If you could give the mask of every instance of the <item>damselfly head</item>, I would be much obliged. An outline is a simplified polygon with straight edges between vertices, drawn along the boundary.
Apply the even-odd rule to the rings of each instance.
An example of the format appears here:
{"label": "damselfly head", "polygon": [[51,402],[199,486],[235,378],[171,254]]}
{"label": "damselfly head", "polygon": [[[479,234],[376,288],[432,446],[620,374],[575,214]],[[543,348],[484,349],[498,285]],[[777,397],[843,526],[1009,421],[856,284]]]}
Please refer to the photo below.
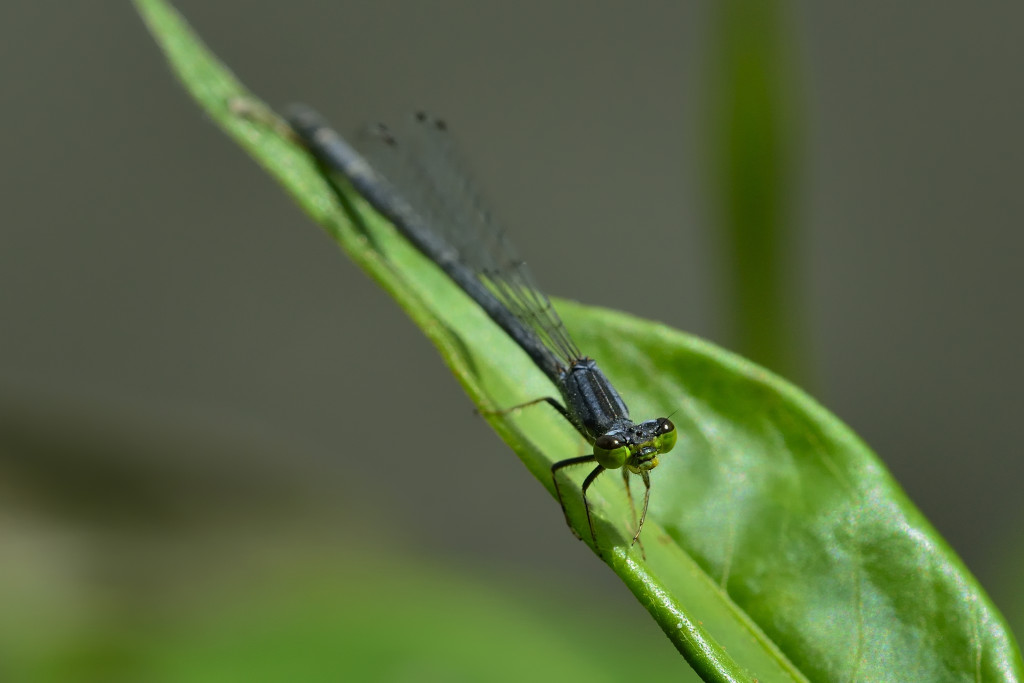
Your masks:
{"label": "damselfly head", "polygon": [[633,473],[651,469],[657,465],[657,456],[671,451],[677,440],[677,433],[674,424],[666,417],[617,428],[598,437],[594,442],[594,456],[596,461],[607,469],[617,469],[626,465]]}

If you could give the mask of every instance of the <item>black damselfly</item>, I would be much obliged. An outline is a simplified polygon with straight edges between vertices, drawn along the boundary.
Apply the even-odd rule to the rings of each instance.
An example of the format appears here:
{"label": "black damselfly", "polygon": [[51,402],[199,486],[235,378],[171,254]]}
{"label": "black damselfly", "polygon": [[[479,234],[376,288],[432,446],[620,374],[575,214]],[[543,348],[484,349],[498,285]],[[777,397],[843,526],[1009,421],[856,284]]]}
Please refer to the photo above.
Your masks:
{"label": "black damselfly", "polygon": [[667,417],[634,423],[622,398],[593,360],[581,354],[546,295],[536,285],[525,263],[518,257],[500,226],[493,220],[459,164],[444,122],[419,112],[398,130],[379,125],[367,130],[359,153],[308,107],[296,106],[286,116],[295,134],[326,172],[340,172],[352,187],[457,284],[528,354],[560,391],[562,402],[548,396],[508,410],[546,402],[567,419],[593,447],[592,453],[559,461],[551,466],[555,490],[567,522],[569,518],[558,481],[558,470],[578,464],[597,463],[582,484],[582,496],[592,540],[600,553],[586,491],[606,469],[621,469],[628,493],[630,473],[640,475],[645,485],[644,500],[633,543],[638,539],[645,519],[650,495],[650,470],[659,464],[658,456],[671,450],[678,439],[675,427]]}

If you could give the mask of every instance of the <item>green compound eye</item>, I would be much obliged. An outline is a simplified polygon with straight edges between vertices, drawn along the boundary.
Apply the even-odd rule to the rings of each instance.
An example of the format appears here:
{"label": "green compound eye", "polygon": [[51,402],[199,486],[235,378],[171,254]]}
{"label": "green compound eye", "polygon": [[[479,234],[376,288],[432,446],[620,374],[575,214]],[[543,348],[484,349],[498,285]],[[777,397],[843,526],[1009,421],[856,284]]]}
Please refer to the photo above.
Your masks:
{"label": "green compound eye", "polygon": [[660,453],[667,453],[673,449],[677,442],[678,434],[674,425],[668,418],[660,418],[658,421],[660,434],[658,448]]}
{"label": "green compound eye", "polygon": [[599,464],[607,469],[617,469],[623,466],[629,456],[629,447],[619,438],[609,434],[605,434],[598,437],[594,443],[594,455],[595,459]]}

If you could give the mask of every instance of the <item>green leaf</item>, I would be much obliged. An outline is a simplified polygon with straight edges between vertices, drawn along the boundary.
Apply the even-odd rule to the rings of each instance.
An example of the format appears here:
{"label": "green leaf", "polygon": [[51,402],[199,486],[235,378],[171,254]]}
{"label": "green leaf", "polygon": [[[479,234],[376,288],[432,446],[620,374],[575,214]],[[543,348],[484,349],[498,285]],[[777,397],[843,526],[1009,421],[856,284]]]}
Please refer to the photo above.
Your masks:
{"label": "green leaf", "polygon": [[[639,418],[674,412],[681,441],[655,472],[651,507],[643,538],[647,558],[629,544],[633,520],[618,476],[598,479],[593,506],[606,559],[703,679],[715,681],[860,680],[1018,680],[1024,673],[1020,655],[1001,616],[958,558],[907,499],[880,462],[852,432],[804,393],[766,370],[693,337],[619,313],[559,301],[559,310],[582,349],[597,358]],[[456,286],[401,238],[358,197],[350,196],[351,215],[343,210],[306,153],[272,125],[238,115],[238,103],[262,111],[261,106],[202,45],[173,10],[159,0],[138,0],[137,5],[180,79],[213,119],[251,153],[340,244],[347,254],[387,289],[434,343],[470,396],[483,408],[504,407],[553,393],[553,387],[525,356]],[[496,430],[547,489],[551,490],[550,463],[584,451],[579,435],[547,406],[489,419]],[[575,528],[586,538],[586,522],[578,498],[569,506]]]}

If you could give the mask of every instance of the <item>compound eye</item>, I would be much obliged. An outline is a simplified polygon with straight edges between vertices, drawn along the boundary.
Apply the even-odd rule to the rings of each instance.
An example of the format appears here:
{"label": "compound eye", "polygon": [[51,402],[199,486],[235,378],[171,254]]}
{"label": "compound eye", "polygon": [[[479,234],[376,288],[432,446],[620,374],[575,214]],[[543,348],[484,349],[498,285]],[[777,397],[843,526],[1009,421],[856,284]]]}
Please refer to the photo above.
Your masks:
{"label": "compound eye", "polygon": [[595,447],[605,451],[611,451],[622,447],[625,443],[619,438],[609,434],[603,434],[595,439]]}
{"label": "compound eye", "polygon": [[623,438],[609,434],[603,434],[595,439],[594,446],[594,459],[602,466],[608,469],[617,469],[624,465],[630,454],[630,449]]}
{"label": "compound eye", "polygon": [[655,439],[658,443],[660,453],[667,453],[673,449],[678,439],[678,434],[674,425],[668,418],[659,418],[658,425],[659,436]]}

